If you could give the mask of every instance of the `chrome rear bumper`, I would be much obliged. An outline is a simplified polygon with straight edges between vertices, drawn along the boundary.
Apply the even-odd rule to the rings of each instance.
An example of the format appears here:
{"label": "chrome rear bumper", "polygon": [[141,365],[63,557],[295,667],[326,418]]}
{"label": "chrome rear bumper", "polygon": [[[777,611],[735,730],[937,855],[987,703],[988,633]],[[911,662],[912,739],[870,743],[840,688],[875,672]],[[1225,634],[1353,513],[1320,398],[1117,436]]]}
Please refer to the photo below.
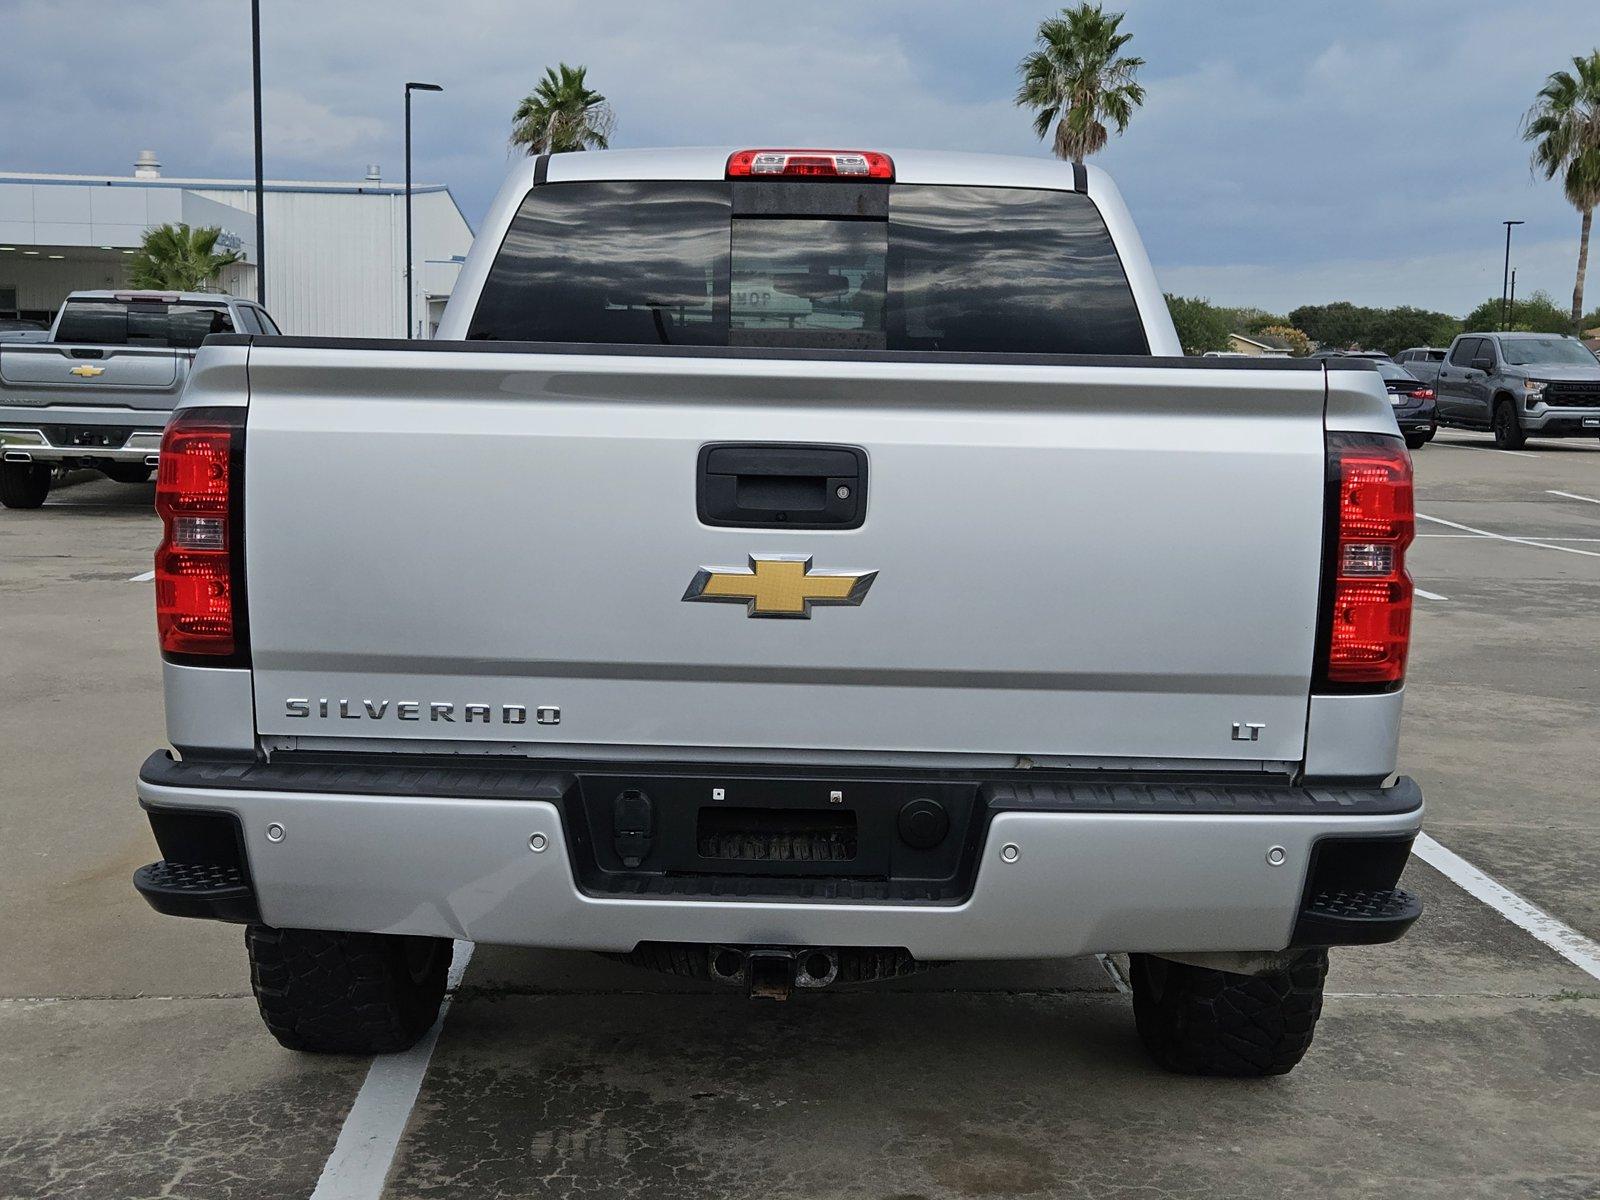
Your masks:
{"label": "chrome rear bumper", "polygon": [[78,461],[91,460],[157,465],[163,430],[159,427],[152,430],[135,430],[118,446],[53,444],[42,430],[37,428],[6,426],[0,428],[0,460],[17,463]]}
{"label": "chrome rear bumper", "polygon": [[561,807],[554,799],[443,796],[316,791],[174,785],[141,778],[138,797],[150,809],[234,814],[261,918],[269,925],[441,936],[488,943],[624,952],[645,941],[800,946],[894,946],[927,960],[1063,957],[1110,951],[1187,952],[1280,950],[1290,945],[1305,898],[1307,871],[1317,842],[1328,837],[1405,838],[1419,831],[1422,811],[1414,783],[1401,781],[1416,807],[1403,811],[1366,811],[1220,812],[992,811],[983,830],[971,895],[949,903],[815,901],[591,894],[578,885]]}

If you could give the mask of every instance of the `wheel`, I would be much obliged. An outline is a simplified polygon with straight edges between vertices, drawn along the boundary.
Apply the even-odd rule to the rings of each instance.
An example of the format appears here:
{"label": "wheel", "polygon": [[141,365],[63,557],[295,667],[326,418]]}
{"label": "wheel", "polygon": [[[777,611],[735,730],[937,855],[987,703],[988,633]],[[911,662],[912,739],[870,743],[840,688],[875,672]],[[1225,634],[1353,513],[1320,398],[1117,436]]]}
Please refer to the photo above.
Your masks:
{"label": "wheel", "polygon": [[1257,1077],[1285,1074],[1300,1062],[1309,1048],[1320,1012],[1328,960],[1326,950],[1307,950],[1287,968],[1259,976],[1238,975],[1139,954],[1130,957],[1136,1027],[1146,1050],[1160,1066],[1179,1073],[1214,1076]]}
{"label": "wheel", "polygon": [[0,504],[12,509],[34,509],[43,505],[51,487],[52,477],[51,467],[46,463],[31,463],[0,463]]}
{"label": "wheel", "polygon": [[1408,448],[1415,450],[1419,449],[1431,439],[1429,434],[1413,433],[1405,435],[1405,442]]}
{"label": "wheel", "polygon": [[381,934],[282,929],[252,924],[246,931],[252,986],[263,1020],[278,1042],[289,1049],[316,1053],[375,1054],[405,1050],[414,1044],[438,1018],[453,946],[448,939]]}
{"label": "wheel", "polygon": [[148,481],[153,469],[140,463],[108,463],[99,468],[108,478],[118,483],[131,484],[140,484]]}
{"label": "wheel", "polygon": [[1516,450],[1524,446],[1526,439],[1512,403],[1507,400],[1502,400],[1497,405],[1494,412],[1492,427],[1496,447],[1505,450]]}

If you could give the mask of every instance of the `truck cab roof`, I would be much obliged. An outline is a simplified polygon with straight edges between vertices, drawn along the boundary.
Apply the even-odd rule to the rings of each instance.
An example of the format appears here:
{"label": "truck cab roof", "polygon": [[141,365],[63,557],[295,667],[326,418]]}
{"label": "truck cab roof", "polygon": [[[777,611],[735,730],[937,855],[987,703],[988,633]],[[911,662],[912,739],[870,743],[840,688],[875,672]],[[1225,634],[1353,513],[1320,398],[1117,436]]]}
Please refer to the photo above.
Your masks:
{"label": "truck cab roof", "polygon": [[[980,153],[887,148],[876,151],[892,160],[895,182],[1083,190],[1096,184],[1109,185],[1109,177],[1097,167],[1065,163],[1051,158],[997,155]],[[524,188],[536,182],[569,182],[588,180],[724,179],[730,156],[750,147],[724,146],[614,150],[550,155],[542,166],[537,156],[513,167],[510,178]]]}
{"label": "truck cab roof", "polygon": [[95,300],[143,301],[172,303],[254,303],[226,292],[195,292],[154,289],[123,289],[74,290],[67,296],[66,301],[83,300]]}

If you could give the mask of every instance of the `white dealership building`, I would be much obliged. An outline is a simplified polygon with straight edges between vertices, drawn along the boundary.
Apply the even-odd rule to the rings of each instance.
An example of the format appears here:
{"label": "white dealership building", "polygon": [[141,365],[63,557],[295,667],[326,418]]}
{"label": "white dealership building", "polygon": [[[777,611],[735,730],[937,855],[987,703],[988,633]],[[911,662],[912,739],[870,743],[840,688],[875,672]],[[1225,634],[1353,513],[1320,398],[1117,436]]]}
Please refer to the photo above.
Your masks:
{"label": "white dealership building", "polygon": [[[0,315],[48,320],[71,290],[127,287],[128,262],[147,229],[170,222],[221,228],[220,245],[240,253],[243,261],[223,271],[218,286],[232,294],[255,297],[257,265],[254,180],[166,177],[152,151],[143,151],[131,176],[38,174],[0,170]],[[355,182],[267,180],[265,187],[265,304],[285,333],[315,336],[404,337],[406,332],[405,186],[384,180],[375,165]],[[446,186],[414,183],[413,190],[413,320],[416,336],[427,336],[438,321],[474,234]]]}

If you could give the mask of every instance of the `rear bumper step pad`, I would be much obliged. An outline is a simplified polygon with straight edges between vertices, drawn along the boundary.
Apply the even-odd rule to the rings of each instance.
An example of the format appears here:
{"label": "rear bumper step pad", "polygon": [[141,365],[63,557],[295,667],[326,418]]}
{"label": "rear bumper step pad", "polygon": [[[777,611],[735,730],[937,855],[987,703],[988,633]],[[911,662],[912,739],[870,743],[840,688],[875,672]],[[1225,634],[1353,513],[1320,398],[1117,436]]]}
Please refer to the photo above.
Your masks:
{"label": "rear bumper step pad", "polygon": [[1404,889],[1392,888],[1318,891],[1302,909],[1295,928],[1293,944],[1302,946],[1365,945],[1389,942],[1399,939],[1423,912],[1422,900]]}
{"label": "rear bumper step pad", "polygon": [[168,915],[202,918],[235,923],[252,923],[260,919],[254,891],[240,867],[203,863],[178,863],[161,860],[139,868],[134,875],[134,887],[156,911]]}

